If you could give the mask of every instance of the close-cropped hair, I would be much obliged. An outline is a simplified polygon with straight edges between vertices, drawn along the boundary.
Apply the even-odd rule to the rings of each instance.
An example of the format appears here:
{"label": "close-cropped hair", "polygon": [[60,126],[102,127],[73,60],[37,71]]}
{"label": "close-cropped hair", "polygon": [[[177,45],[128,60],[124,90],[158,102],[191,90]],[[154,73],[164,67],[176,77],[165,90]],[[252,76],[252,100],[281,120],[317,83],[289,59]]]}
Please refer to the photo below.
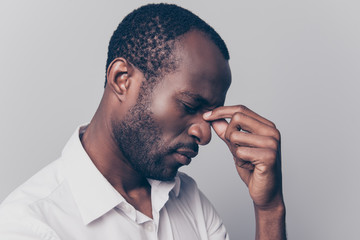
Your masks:
{"label": "close-cropped hair", "polygon": [[[177,60],[173,54],[175,44],[179,37],[192,30],[196,30],[205,34],[219,49],[226,60],[229,60],[229,54],[226,45],[218,33],[204,21],[188,10],[173,4],[162,4],[149,4],[136,9],[125,17],[114,32],[109,42],[106,69],[107,70],[111,62],[117,58],[122,57],[142,72],[147,80],[155,77],[159,77],[176,69]],[[105,87],[107,82],[106,78]]]}

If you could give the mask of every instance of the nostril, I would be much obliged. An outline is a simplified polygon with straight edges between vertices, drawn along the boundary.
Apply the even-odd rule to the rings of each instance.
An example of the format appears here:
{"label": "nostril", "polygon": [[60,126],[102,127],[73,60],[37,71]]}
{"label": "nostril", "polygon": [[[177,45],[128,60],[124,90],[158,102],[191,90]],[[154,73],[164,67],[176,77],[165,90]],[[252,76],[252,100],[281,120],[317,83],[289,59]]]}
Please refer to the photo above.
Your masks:
{"label": "nostril", "polygon": [[201,145],[202,139],[202,134],[201,129],[199,125],[200,124],[193,124],[189,127],[188,131],[188,135],[189,135],[194,139],[197,144]]}
{"label": "nostril", "polygon": [[198,145],[201,145],[201,139],[198,137],[193,135],[192,137],[193,137]]}

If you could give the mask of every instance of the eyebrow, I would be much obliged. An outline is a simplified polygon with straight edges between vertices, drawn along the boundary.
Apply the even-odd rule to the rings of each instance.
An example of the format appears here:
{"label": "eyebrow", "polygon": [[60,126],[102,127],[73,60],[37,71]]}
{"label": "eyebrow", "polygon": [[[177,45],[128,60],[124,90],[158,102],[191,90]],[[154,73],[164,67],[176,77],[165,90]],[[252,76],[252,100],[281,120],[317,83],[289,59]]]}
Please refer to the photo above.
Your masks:
{"label": "eyebrow", "polygon": [[181,90],[180,95],[190,98],[191,98],[195,101],[202,104],[203,105],[207,106],[211,106],[210,102],[203,97],[199,94],[197,94],[187,91],[182,91]]}

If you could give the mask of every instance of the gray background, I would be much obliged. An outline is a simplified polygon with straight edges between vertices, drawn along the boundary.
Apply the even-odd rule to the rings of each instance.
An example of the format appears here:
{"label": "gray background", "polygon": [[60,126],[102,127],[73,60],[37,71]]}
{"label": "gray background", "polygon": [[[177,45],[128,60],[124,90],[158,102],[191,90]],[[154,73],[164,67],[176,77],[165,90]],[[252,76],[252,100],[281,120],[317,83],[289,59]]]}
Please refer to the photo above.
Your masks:
{"label": "gray background", "polygon": [[[175,1],[196,13],[216,29],[225,40],[230,50],[233,83],[228,95],[227,104],[243,104],[275,122],[282,133],[284,192],[287,209],[287,227],[289,239],[359,239],[360,229],[359,123],[360,117],[359,103],[360,24],[360,1],[337,0],[267,1],[190,1]],[[78,125],[89,121],[96,109],[102,94],[108,41],[117,25],[125,15],[146,1],[23,1],[0,1],[0,111],[0,201],[16,187],[48,163],[57,158],[67,140]],[[215,137],[210,144],[200,149],[200,155],[184,170],[196,179],[200,187],[216,207],[223,218],[232,239],[254,239],[254,219],[252,205],[245,187],[233,167],[233,161],[225,145]]]}

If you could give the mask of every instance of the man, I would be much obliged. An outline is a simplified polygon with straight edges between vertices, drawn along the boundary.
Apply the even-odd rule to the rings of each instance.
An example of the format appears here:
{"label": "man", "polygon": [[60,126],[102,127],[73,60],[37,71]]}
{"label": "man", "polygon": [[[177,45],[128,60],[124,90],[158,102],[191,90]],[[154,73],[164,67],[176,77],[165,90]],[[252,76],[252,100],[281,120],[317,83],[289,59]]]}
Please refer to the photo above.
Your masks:
{"label": "man", "polygon": [[208,144],[211,138],[211,127],[226,144],[233,155],[237,172],[247,186],[254,205],[256,217],[256,239],[285,239],[285,208],[282,195],[280,156],[280,135],[274,124],[243,106],[224,106],[225,96],[231,82],[228,51],[222,39],[210,26],[190,12],[174,5],[153,4],[141,7],[124,18],[110,40],[108,55],[105,88],[102,100],[90,124],[78,128],[65,147],[60,158],[46,167],[12,193],[2,204],[0,210],[0,239],[198,239],[228,239],[224,225],[212,206],[190,177],[177,171],[181,166],[189,164],[198,152],[198,145]]}

